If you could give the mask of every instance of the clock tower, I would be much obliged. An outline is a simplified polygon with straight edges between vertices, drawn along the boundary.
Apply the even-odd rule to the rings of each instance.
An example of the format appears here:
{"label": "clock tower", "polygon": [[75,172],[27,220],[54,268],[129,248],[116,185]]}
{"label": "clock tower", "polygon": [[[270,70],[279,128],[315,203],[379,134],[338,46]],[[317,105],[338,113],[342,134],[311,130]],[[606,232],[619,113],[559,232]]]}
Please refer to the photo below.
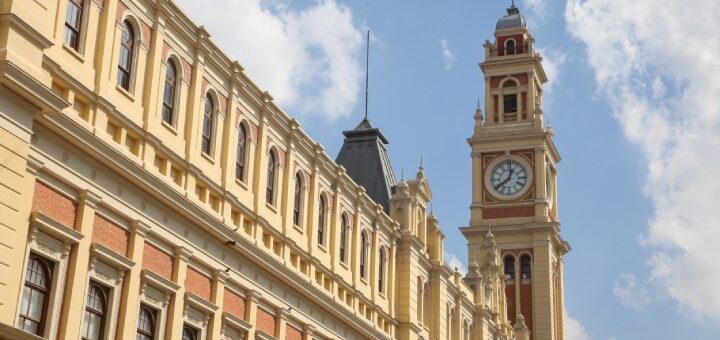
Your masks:
{"label": "clock tower", "polygon": [[473,136],[467,140],[472,150],[472,192],[471,217],[468,226],[460,229],[468,241],[469,262],[483,261],[482,247],[487,235],[493,235],[500,251],[504,271],[506,275],[505,290],[508,317],[516,328],[522,328],[522,322],[530,332],[530,339],[539,340],[564,339],[563,266],[563,257],[570,249],[569,244],[561,238],[558,216],[557,167],[560,157],[553,141],[553,130],[544,123],[542,107],[543,84],[548,81],[542,66],[542,57],[535,49],[535,42],[518,8],[513,4],[497,23],[493,42],[485,41],[485,60],[479,64],[485,78],[484,116],[479,103],[475,115],[475,126]]}

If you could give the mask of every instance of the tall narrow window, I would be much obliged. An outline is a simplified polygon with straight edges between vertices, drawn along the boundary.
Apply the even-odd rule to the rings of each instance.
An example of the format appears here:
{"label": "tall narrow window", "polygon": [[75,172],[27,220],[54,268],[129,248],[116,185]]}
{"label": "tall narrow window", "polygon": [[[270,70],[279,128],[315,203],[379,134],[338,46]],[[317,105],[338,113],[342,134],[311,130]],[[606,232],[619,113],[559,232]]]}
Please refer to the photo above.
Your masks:
{"label": "tall narrow window", "polygon": [[141,305],[136,336],[136,340],[153,340],[155,336],[155,332],[157,311],[151,308],[144,305]]}
{"label": "tall narrow window", "polygon": [[266,193],[266,202],[269,204],[273,204],[275,188],[276,166],[276,161],[275,154],[271,151],[268,156],[267,180]]}
{"label": "tall narrow window", "polygon": [[26,270],[26,274],[18,322],[18,328],[29,333],[42,336],[44,332],[44,326],[50,289],[52,280],[52,263],[34,254],[30,254]]}
{"label": "tall narrow window", "polygon": [[295,187],[294,198],[293,219],[294,225],[299,226],[301,225],[301,220],[302,198],[302,176],[300,172],[297,172],[295,178]]}
{"label": "tall narrow window", "polygon": [[504,113],[507,114],[512,114],[517,113],[517,94],[510,94],[508,95],[504,95],[503,97],[504,109]]}
{"label": "tall narrow window", "polygon": [[65,44],[77,51],[79,50],[83,13],[84,0],[69,0],[66,13],[64,41]]}
{"label": "tall narrow window", "polygon": [[426,282],[423,287],[423,324],[429,326],[430,322],[429,317],[430,319],[430,287],[428,282]]}
{"label": "tall narrow window", "polygon": [[245,126],[241,124],[239,127],[238,136],[236,156],[236,179],[244,182],[245,170],[245,158],[247,138],[246,133]]}
{"label": "tall narrow window", "polygon": [[174,112],[174,108],[176,87],[177,71],[175,64],[172,60],[168,60],[164,87],[163,100],[162,117],[163,121],[173,126],[175,121]]}
{"label": "tall narrow window", "polygon": [[368,239],[366,231],[361,232],[360,249],[360,274],[361,278],[366,278],[367,276],[367,247]]}
{"label": "tall narrow window", "polygon": [[347,263],[347,242],[349,227],[346,215],[343,214],[341,218],[340,242],[339,247],[339,253],[341,262]]}
{"label": "tall narrow window", "polygon": [[516,45],[514,40],[508,40],[506,44],[506,54],[508,55],[512,55],[516,54]]}
{"label": "tall narrow window", "polygon": [[117,84],[124,89],[129,91],[130,87],[130,82],[134,53],[134,47],[135,35],[132,26],[128,20],[124,20],[122,27],[120,53],[118,65]]}
{"label": "tall narrow window", "polygon": [[381,293],[385,293],[385,274],[386,260],[387,260],[386,256],[385,247],[381,247],[379,255],[378,281],[378,291]]}
{"label": "tall narrow window", "polygon": [[196,329],[186,325],[183,326],[182,340],[196,340],[198,331]]}
{"label": "tall narrow window", "polygon": [[105,323],[107,308],[107,289],[104,287],[96,283],[91,281],[87,294],[85,314],[83,321],[83,329],[82,340],[98,340],[103,338],[103,332]]}
{"label": "tall narrow window", "polygon": [[202,138],[202,150],[205,154],[210,155],[212,146],[213,127],[214,121],[214,103],[211,95],[208,93],[206,96],[203,119]]}
{"label": "tall narrow window", "polygon": [[326,213],[326,202],[325,197],[321,195],[318,210],[319,208],[318,215],[318,221],[317,240],[318,245],[324,245],[325,235]]}
{"label": "tall narrow window", "polygon": [[521,258],[521,278],[524,279],[530,279],[531,277],[531,260],[529,256],[524,254]]}
{"label": "tall narrow window", "polygon": [[515,260],[513,256],[506,256],[504,260],[504,270],[505,274],[509,276],[511,280],[515,278]]}

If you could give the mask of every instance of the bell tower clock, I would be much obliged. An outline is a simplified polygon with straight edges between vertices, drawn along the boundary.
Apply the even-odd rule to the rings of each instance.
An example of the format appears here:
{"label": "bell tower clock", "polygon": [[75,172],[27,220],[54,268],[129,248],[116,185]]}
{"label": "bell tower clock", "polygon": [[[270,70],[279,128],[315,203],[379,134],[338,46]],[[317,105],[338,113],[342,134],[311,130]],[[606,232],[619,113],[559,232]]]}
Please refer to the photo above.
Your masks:
{"label": "bell tower clock", "polygon": [[484,116],[479,104],[476,111],[474,133],[468,141],[472,151],[472,200],[469,226],[460,229],[468,241],[469,262],[473,261],[482,246],[486,234],[491,231],[501,252],[505,273],[507,277],[505,289],[508,317],[513,324],[524,322],[530,331],[530,338],[536,340],[564,339],[563,267],[562,256],[570,251],[570,245],[561,238],[558,217],[557,182],[557,164],[561,159],[553,141],[553,128],[544,124],[542,106],[543,84],[548,81],[542,65],[542,57],[535,49],[535,41],[517,7],[513,4],[497,23],[493,42],[485,41],[485,60],[479,64],[485,79]]}

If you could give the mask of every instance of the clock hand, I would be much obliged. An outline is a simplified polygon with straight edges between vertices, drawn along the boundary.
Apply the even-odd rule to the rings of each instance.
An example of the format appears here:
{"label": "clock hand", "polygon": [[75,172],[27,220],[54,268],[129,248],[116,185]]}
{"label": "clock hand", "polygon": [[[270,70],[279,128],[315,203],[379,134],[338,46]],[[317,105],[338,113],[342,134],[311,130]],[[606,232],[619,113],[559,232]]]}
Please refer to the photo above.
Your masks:
{"label": "clock hand", "polygon": [[494,187],[495,190],[497,190],[505,184],[511,179],[512,175],[512,173],[510,173],[506,179],[502,182],[495,186]]}

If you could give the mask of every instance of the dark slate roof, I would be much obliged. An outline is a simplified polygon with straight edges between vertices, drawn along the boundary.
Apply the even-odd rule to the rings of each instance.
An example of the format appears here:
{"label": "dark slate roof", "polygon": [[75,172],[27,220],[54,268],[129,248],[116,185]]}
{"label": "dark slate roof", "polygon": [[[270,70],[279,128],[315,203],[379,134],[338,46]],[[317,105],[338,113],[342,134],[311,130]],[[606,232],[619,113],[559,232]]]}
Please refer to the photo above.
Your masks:
{"label": "dark slate roof", "polygon": [[386,146],[388,142],[378,128],[373,128],[368,119],[366,118],[352,130],[344,131],[345,138],[341,149],[336,159],[336,163],[344,166],[348,175],[358,184],[364,187],[368,195],[388,212],[391,189],[396,183],[393,170],[389,159]]}
{"label": "dark slate roof", "polygon": [[518,8],[513,5],[509,8],[507,8],[508,15],[501,17],[498,21],[496,25],[496,30],[502,29],[517,28],[522,28],[526,27],[526,22],[524,18],[520,13]]}

